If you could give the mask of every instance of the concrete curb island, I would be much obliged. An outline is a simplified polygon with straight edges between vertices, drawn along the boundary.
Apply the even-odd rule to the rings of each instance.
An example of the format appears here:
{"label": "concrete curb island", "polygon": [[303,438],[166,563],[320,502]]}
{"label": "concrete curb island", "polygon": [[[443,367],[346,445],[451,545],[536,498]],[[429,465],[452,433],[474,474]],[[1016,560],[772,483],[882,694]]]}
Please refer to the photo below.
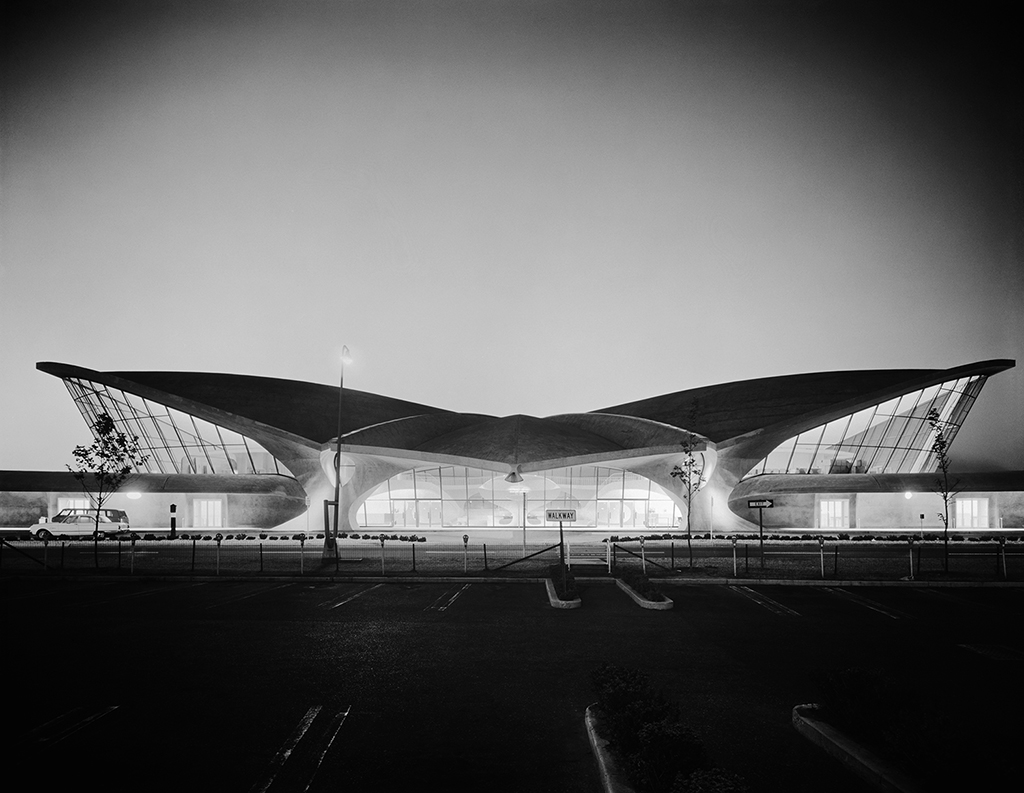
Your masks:
{"label": "concrete curb island", "polygon": [[638,605],[643,608],[653,610],[668,610],[673,608],[674,603],[671,599],[663,595],[663,601],[653,601],[645,598],[638,593],[621,579],[616,578],[615,582],[619,589],[623,591]]}
{"label": "concrete curb island", "polygon": [[598,771],[604,793],[635,793],[634,789],[627,784],[625,774],[618,765],[608,748],[608,741],[598,735],[597,721],[592,705],[587,707],[585,714],[585,724],[591,748],[598,766]]}
{"label": "concrete curb island", "polygon": [[545,578],[544,580],[550,605],[555,608],[564,609],[573,609],[582,607],[582,600],[578,597],[571,600],[563,600],[558,597],[556,589],[553,582],[550,578]]}
{"label": "concrete curb island", "polygon": [[792,713],[792,725],[803,736],[840,762],[850,770],[878,789],[895,793],[925,793],[925,789],[902,771],[851,739],[839,730],[815,716],[820,706],[814,704],[794,706]]}

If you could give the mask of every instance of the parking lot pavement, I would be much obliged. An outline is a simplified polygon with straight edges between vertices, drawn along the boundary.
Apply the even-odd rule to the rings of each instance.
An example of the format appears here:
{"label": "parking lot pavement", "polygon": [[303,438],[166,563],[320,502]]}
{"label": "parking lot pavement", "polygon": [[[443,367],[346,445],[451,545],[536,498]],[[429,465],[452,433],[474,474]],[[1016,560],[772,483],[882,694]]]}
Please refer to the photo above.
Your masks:
{"label": "parking lot pavement", "polygon": [[[1010,626],[1023,600],[1016,591],[753,586],[670,586],[675,608],[664,613],[640,609],[612,584],[581,581],[582,609],[567,611],[550,608],[542,585],[465,582],[76,582],[7,580],[2,585],[5,652],[4,746],[16,746],[7,763],[70,785],[101,779],[108,790],[214,789],[219,790],[376,790],[442,785],[451,790],[594,791],[599,785],[583,726],[583,711],[592,700],[589,673],[605,662],[640,668],[680,702],[688,719],[704,734],[715,761],[746,776],[755,791],[858,791],[862,783],[800,737],[790,726],[790,709],[815,697],[814,670],[864,664],[885,669],[940,667],[967,684],[997,684],[994,670],[1013,670],[1024,647]],[[83,723],[58,741],[39,741],[56,730],[55,724]]]}

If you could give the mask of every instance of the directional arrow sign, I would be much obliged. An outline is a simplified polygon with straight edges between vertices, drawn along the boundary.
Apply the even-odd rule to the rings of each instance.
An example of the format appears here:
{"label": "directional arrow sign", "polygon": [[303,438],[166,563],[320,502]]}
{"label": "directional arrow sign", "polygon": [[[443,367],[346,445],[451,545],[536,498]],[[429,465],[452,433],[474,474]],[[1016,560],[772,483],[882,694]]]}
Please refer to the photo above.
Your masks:
{"label": "directional arrow sign", "polygon": [[576,521],[576,509],[570,509],[560,510],[552,509],[548,509],[546,512],[546,520],[549,522],[571,522]]}
{"label": "directional arrow sign", "polygon": [[769,499],[761,499],[759,500],[748,500],[748,508],[752,509],[757,508],[773,508],[773,500]]}

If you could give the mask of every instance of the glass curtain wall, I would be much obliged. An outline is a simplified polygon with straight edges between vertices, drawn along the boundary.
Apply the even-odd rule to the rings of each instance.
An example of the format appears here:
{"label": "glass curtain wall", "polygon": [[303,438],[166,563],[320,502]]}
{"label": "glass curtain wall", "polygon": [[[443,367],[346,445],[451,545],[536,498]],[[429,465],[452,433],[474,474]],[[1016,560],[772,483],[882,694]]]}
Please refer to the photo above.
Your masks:
{"label": "glass curtain wall", "polygon": [[932,452],[933,434],[926,417],[931,409],[937,410],[947,439],[951,443],[984,384],[985,376],[974,376],[936,385],[895,398],[804,432],[783,442],[748,472],[744,478],[765,474],[921,473],[935,470],[937,462]]}
{"label": "glass curtain wall", "polygon": [[681,514],[675,503],[661,487],[642,476],[618,469],[595,466],[579,466],[523,475],[523,482],[513,484],[505,481],[503,473],[457,466],[416,469],[400,473],[375,489],[359,508],[357,522],[360,527],[389,527],[411,529],[479,527],[500,528],[527,528],[557,527],[557,523],[545,522],[546,509],[576,508],[577,519],[570,528],[660,528],[667,531],[675,527]]}
{"label": "glass curtain wall", "polygon": [[251,439],[227,429],[144,398],[100,384],[68,377],[64,382],[83,417],[91,427],[100,413],[108,413],[121,432],[138,437],[141,448],[148,457],[143,472],[174,474],[277,474],[291,476],[291,472],[263,447]]}

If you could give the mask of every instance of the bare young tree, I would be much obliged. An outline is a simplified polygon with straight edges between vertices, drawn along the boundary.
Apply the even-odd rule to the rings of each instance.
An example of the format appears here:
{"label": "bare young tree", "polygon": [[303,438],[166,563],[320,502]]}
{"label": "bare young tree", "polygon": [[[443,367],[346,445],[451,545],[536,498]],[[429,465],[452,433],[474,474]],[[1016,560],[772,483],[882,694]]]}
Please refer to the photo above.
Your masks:
{"label": "bare young tree", "polygon": [[112,418],[107,413],[100,413],[92,425],[94,440],[89,446],[76,446],[72,453],[76,463],[67,467],[91,500],[94,510],[94,565],[98,567],[98,544],[101,510],[110,497],[134,477],[134,469],[145,463],[147,456],[142,454],[137,435],[130,436],[118,430]]}
{"label": "bare young tree", "polygon": [[697,493],[706,482],[704,475],[706,463],[704,456],[697,451],[699,445],[695,436],[691,435],[682,443],[683,453],[683,458],[681,462],[673,467],[669,475],[681,481],[681,494],[686,507],[686,533],[689,561],[689,567],[693,567],[692,541],[691,526],[692,502]]}
{"label": "bare young tree", "polygon": [[945,425],[936,409],[932,407],[927,414],[926,419],[932,430],[933,440],[931,450],[937,462],[939,475],[936,480],[934,492],[943,500],[943,511],[937,514],[944,527],[944,572],[949,573],[949,538],[948,533],[950,521],[950,504],[960,491],[959,480],[949,478],[951,461],[948,455],[948,449],[949,443],[945,435]]}

